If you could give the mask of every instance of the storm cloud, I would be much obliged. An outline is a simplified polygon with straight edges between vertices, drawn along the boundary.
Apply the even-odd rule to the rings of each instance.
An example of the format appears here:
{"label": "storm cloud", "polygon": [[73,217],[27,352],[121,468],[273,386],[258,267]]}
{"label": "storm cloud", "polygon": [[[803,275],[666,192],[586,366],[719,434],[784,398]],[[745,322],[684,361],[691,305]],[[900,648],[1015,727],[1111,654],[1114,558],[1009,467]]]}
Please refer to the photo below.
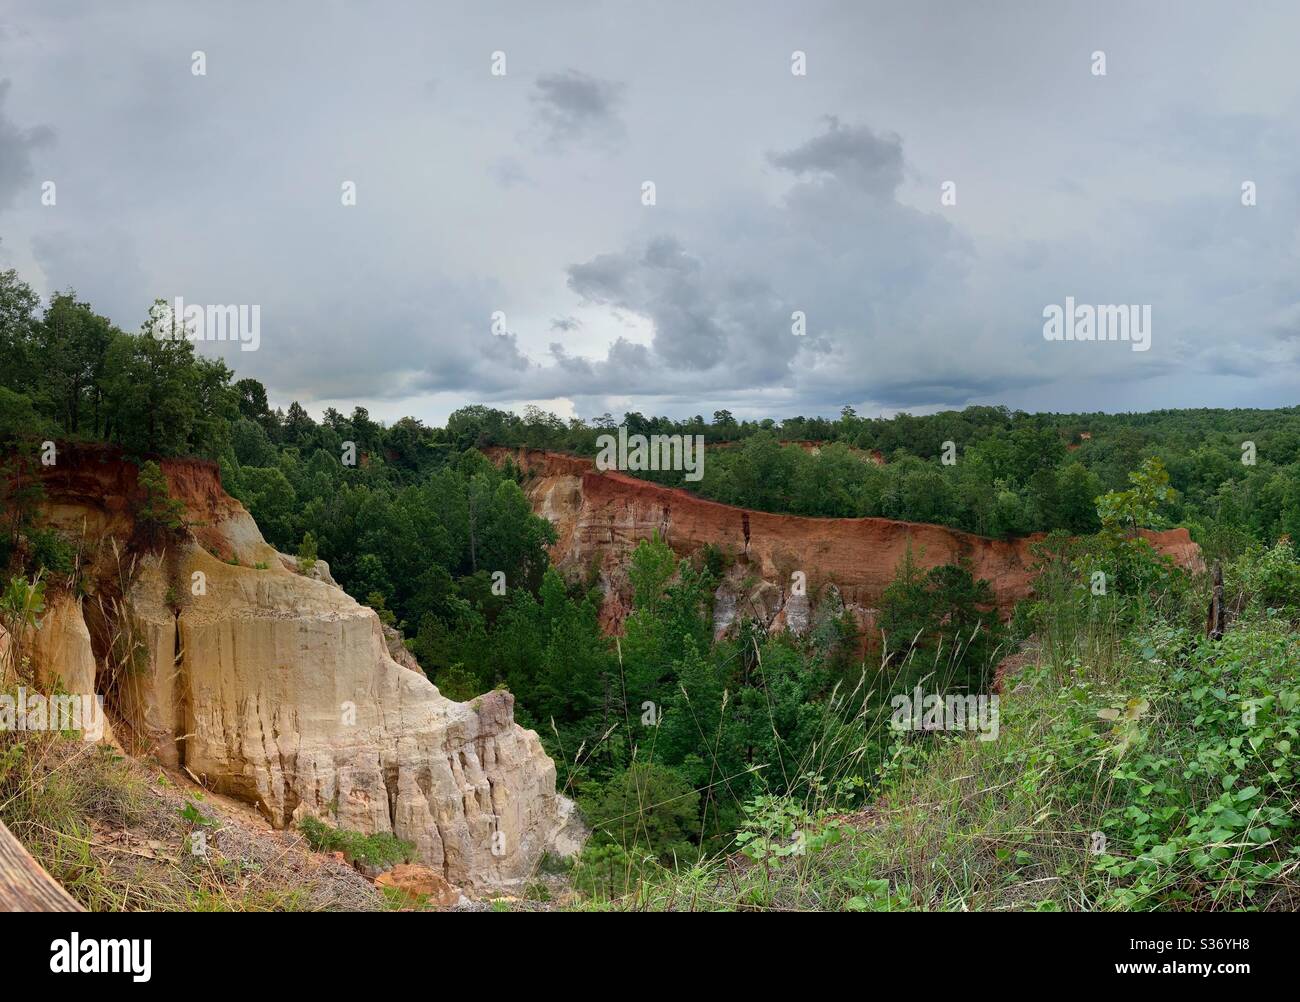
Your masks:
{"label": "storm cloud", "polygon": [[17,125],[8,117],[6,105],[11,82],[4,78],[0,83],[0,209],[8,207],[19,197],[20,192],[26,191],[29,198],[35,200],[37,193],[30,185],[34,176],[32,157],[34,152],[53,143],[55,134],[48,126],[38,125],[24,128]]}
{"label": "storm cloud", "polygon": [[[1228,2],[1083,6],[687,3],[599,8],[587,2],[462,4],[233,3],[227,7],[135,0],[109,5],[15,0],[0,13],[0,267],[15,267],[44,294],[71,287],[124,328],[137,330],[153,297],[261,305],[262,345],[256,353],[207,344],[239,373],[264,380],[274,403],[371,408],[372,415],[440,420],[463,403],[542,404],[586,416],[629,409],[685,415],[726,407],[739,415],[834,414],[846,403],[866,413],[996,403],[1039,410],[1294,404],[1300,373],[1300,83],[1290,46],[1300,24],[1294,5],[1262,2],[1243,17]],[[1069,297],[1081,303],[1151,305],[1152,348],[1044,341],[1043,308]],[[42,180],[58,182],[58,206],[40,205]],[[1091,52],[1107,51],[1107,75],[1092,74]],[[791,73],[793,51],[806,53],[807,76]],[[507,75],[490,72],[496,51],[508,55]],[[192,73],[194,51],[205,53],[206,75]]]}

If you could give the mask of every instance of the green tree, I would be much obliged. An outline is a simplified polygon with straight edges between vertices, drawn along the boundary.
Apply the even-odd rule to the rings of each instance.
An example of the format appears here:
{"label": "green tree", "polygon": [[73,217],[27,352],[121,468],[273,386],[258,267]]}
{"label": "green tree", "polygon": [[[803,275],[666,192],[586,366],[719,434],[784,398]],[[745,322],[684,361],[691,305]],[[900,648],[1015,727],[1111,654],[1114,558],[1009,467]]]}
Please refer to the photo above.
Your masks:
{"label": "green tree", "polygon": [[18,393],[24,393],[32,387],[35,380],[33,333],[37,323],[36,314],[40,301],[36,293],[19,278],[14,269],[0,271],[0,385]]}
{"label": "green tree", "polygon": [[316,540],[312,532],[306,531],[297,550],[297,559],[299,570],[305,574],[310,574],[315,567],[318,557],[318,549]]}
{"label": "green tree", "polygon": [[1064,468],[1059,475],[1059,491],[1057,497],[1057,519],[1045,526],[1050,529],[1063,528],[1075,534],[1085,534],[1097,531],[1100,525],[1097,513],[1097,498],[1101,492],[1101,484],[1099,478],[1080,463],[1074,462]]}
{"label": "green tree", "polygon": [[142,495],[135,508],[135,518],[138,528],[151,543],[156,544],[171,539],[184,528],[184,503],[172,496],[167,480],[157,462],[147,460],[139,469],[137,483]]}
{"label": "green tree", "polygon": [[101,431],[102,382],[108,349],[116,332],[107,318],[95,314],[89,304],[77,301],[74,292],[54,294],[35,332],[34,344],[37,357],[41,360],[42,380],[47,411],[68,434],[75,434],[84,429],[96,437]]}
{"label": "green tree", "polygon": [[652,763],[640,762],[630,766],[603,783],[590,783],[578,798],[584,815],[592,826],[595,839],[600,843],[617,845],[631,855],[651,855],[666,864],[694,861],[699,849],[693,839],[698,837],[699,795],[688,781],[672,770]]}
{"label": "green tree", "polygon": [[1122,491],[1111,491],[1097,499],[1097,512],[1102,524],[1102,533],[1109,537],[1136,537],[1140,528],[1155,528],[1159,526],[1161,506],[1175,501],[1179,493],[1169,486],[1169,476],[1162,461],[1156,457],[1144,461],[1141,468],[1129,474],[1130,489]]}
{"label": "green tree", "polygon": [[196,358],[193,345],[161,299],[155,303],[140,335],[112,334],[103,366],[104,398],[106,416],[104,434],[137,454],[158,453],[169,455],[192,453],[215,456],[224,442],[229,423],[237,414],[237,396],[228,384],[230,373],[224,364]]}
{"label": "green tree", "polygon": [[298,510],[297,497],[288,479],[279,468],[244,467],[240,472],[240,492],[245,505],[253,516],[266,539],[282,551],[292,546],[292,540],[299,537],[296,518]]}
{"label": "green tree", "polygon": [[1157,528],[1161,522],[1161,508],[1177,499],[1177,492],[1169,486],[1169,476],[1162,460],[1149,457],[1138,470],[1129,473],[1130,489],[1123,491],[1110,491],[1097,499],[1097,510],[1101,525],[1099,540],[1110,571],[1110,578],[1121,593],[1131,595],[1154,591],[1167,591],[1171,580],[1172,563],[1158,555],[1150,543],[1139,534],[1140,528]]}
{"label": "green tree", "polygon": [[886,652],[891,663],[901,664],[911,655],[911,671],[900,685],[905,690],[913,677],[934,672],[935,688],[952,686],[972,692],[982,690],[1000,652],[1004,635],[991,588],[985,579],[976,580],[966,566],[955,564],[940,565],[922,572],[909,549],[882,597],[880,625],[887,645]]}

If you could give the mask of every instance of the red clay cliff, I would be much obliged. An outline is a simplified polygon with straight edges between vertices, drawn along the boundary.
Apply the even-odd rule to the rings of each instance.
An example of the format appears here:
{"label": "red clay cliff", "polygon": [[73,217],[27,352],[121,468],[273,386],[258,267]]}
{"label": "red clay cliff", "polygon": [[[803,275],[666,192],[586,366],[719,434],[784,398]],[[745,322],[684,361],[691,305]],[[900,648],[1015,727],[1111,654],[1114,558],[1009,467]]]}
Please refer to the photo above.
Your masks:
{"label": "red clay cliff", "polygon": [[[784,609],[794,571],[803,571],[812,596],[833,584],[846,606],[867,620],[909,548],[921,568],[966,561],[975,577],[988,580],[1001,612],[1007,616],[1016,602],[1031,595],[1035,561],[1029,549],[1043,533],[1006,540],[984,537],[940,526],[878,518],[819,518],[754,511],[718,503],[617,472],[598,472],[588,459],[535,450],[495,448],[484,450],[499,464],[509,458],[528,473],[525,488],[536,512],[552,522],[559,536],[550,553],[556,565],[582,571],[597,563],[607,584],[607,605],[622,604],[619,570],[636,544],[657,532],[682,557],[711,544],[734,558],[747,577],[759,576],[772,594],[761,600],[766,617],[777,626],[783,612],[803,616],[806,609]],[[1157,532],[1142,530],[1157,550],[1188,569],[1203,569],[1200,551],[1184,528]],[[619,608],[606,608],[605,619],[615,629],[621,617]]]}

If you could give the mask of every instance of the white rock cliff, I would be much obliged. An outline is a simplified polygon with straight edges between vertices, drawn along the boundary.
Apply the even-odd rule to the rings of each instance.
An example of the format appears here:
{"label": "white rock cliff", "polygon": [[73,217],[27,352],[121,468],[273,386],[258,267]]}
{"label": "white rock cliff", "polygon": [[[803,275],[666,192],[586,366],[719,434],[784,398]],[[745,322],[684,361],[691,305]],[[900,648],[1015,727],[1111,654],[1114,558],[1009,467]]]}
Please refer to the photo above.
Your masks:
{"label": "white rock cliff", "polygon": [[[91,633],[114,630],[133,639],[136,654],[130,671],[118,671],[113,698],[139,749],[156,754],[167,766],[183,767],[214,790],[252,802],[278,827],[310,815],[361,833],[390,832],[414,845],[416,860],[439,869],[453,886],[484,889],[514,886],[528,878],[547,849],[572,850],[572,804],[555,791],[555,768],[535,733],[513,723],[513,696],[496,690],[467,703],[448,701],[426,677],[390,657],[378,617],[320,575],[304,576],[265,542],[249,514],[220,490],[215,469],[200,463],[163,463],[174,494],[184,500],[198,529],[167,551],[143,556],[130,571],[117,622],[84,624],[78,602],[61,602],[45,647],[36,653],[43,673],[86,675]],[[95,533],[91,579],[107,580],[110,549],[101,542],[110,535],[130,534],[123,506],[94,497],[84,478],[47,482],[51,516],[65,532]],[[128,497],[135,480],[132,470],[117,487]],[[100,650],[101,686],[108,659]]]}

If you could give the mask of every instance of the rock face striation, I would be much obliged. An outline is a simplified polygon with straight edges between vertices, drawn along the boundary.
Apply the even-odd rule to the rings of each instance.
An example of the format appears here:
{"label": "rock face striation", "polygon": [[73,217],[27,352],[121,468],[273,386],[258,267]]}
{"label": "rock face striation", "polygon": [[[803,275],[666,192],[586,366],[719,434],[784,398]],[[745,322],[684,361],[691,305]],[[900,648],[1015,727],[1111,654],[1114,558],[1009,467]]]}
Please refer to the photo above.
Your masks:
{"label": "rock face striation", "polygon": [[173,496],[183,501],[191,528],[165,548],[129,558],[127,541],[140,532],[131,515],[139,500],[134,467],[109,450],[65,448],[44,478],[49,522],[84,542],[87,599],[61,601],[33,659],[40,672],[64,675],[66,686],[93,683],[108,694],[128,746],[196,776],[212,789],[254,803],[276,827],[308,815],[367,834],[388,831],[415,846],[415,860],[439,871],[452,886],[483,889],[509,887],[529,878],[544,851],[572,843],[573,805],[555,791],[555,768],[535,734],[514,724],[512,695],[493,691],[465,704],[446,700],[411,660],[405,667],[391,657],[378,616],[333,585],[325,567],[305,576],[265,542],[250,515],[222,490],[216,465],[182,460],[161,463]]}
{"label": "rock face striation", "polygon": [[[987,538],[940,526],[873,518],[835,519],[773,514],[721,504],[619,473],[596,471],[591,460],[535,450],[494,448],[486,452],[499,465],[510,460],[527,473],[525,487],[535,512],[549,519],[558,532],[551,554],[554,563],[580,573],[596,567],[606,596],[602,618],[615,631],[626,613],[628,591],[623,571],[630,550],[656,533],[683,557],[711,545],[725,557],[729,566],[715,597],[715,632],[722,634],[743,614],[766,622],[770,629],[789,629],[799,634],[810,627],[818,609],[848,609],[866,633],[873,629],[877,604],[909,549],[920,569],[966,561],[975,577],[988,580],[1002,614],[1008,615],[1016,602],[1031,595],[1035,561],[1030,548],[1043,534],[1007,540]],[[1188,569],[1204,569],[1199,548],[1182,529],[1142,533],[1157,549]]]}

